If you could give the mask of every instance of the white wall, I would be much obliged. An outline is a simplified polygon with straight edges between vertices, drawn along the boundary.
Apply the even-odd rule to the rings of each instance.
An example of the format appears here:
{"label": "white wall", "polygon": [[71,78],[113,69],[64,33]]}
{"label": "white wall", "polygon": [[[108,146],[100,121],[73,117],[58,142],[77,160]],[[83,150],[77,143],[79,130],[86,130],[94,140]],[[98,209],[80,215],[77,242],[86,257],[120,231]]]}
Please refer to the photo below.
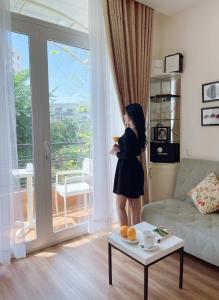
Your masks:
{"label": "white wall", "polygon": [[154,12],[153,26],[152,49],[152,59],[160,59],[161,55],[162,57],[161,48],[161,44],[160,40],[161,32],[161,25],[163,21],[162,15],[159,13]]}
{"label": "white wall", "polygon": [[188,150],[191,151],[191,156],[195,158],[214,159],[219,160],[219,126],[205,127],[201,127],[201,108],[209,106],[219,106],[219,101],[206,104],[202,104],[202,84],[214,81],[219,81],[219,0],[202,0],[197,4],[171,17],[155,15],[153,57],[157,59],[159,55],[162,59],[166,55],[181,52],[184,56],[184,71],[182,75],[181,120],[181,157],[188,157]]}

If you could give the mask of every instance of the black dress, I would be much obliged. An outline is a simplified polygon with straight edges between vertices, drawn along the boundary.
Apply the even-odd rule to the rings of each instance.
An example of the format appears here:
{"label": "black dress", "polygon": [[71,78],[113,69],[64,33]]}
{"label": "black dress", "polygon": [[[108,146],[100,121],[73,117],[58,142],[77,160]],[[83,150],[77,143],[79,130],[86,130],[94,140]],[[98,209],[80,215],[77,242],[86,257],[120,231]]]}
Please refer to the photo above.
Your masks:
{"label": "black dress", "polygon": [[137,157],[141,154],[141,149],[139,144],[138,139],[134,131],[130,128],[126,128],[125,132],[121,138],[120,136],[118,143],[121,151],[117,153],[118,161],[115,175],[113,192],[116,194],[122,195],[128,198],[138,198],[144,194],[144,172],[141,163]]}

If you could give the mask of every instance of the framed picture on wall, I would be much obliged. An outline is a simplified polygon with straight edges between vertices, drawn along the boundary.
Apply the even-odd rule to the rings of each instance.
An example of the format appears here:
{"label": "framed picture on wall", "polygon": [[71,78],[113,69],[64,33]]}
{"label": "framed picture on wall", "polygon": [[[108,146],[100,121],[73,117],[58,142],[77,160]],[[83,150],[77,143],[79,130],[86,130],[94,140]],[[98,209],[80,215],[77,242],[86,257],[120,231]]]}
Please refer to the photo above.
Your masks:
{"label": "framed picture on wall", "polygon": [[170,127],[158,126],[156,127],[155,128],[155,136],[154,136],[156,141],[168,141],[170,138]]}
{"label": "framed picture on wall", "polygon": [[164,69],[165,73],[172,73],[170,72],[182,73],[183,71],[183,55],[181,53],[178,53],[174,54],[166,56],[165,57]]}
{"label": "framed picture on wall", "polygon": [[202,85],[202,102],[208,102],[215,101],[219,100],[219,81],[215,81],[217,82],[213,82],[205,84]]}
{"label": "framed picture on wall", "polygon": [[204,126],[219,126],[219,107],[209,107],[207,108],[202,108],[201,111],[201,125]]}

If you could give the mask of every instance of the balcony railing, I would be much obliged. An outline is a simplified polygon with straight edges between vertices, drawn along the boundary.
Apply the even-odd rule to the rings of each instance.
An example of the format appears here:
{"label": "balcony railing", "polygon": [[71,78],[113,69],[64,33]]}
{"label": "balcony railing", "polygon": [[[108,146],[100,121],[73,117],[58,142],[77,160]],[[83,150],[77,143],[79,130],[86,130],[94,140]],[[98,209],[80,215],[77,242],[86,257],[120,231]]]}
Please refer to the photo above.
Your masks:
{"label": "balcony railing", "polygon": [[[85,158],[90,157],[90,144],[87,142],[80,142],[76,143],[51,143],[51,163],[52,185],[52,206],[53,228],[55,232],[66,228],[67,227],[87,221],[89,210],[89,205],[85,206],[84,194],[77,194],[68,196],[67,207],[67,222],[64,216],[64,207],[63,196],[56,192],[56,175],[58,171],[67,171],[82,170],[83,162]],[[21,196],[25,225],[24,235],[26,240],[32,240],[36,238],[35,217],[35,203],[34,180],[34,172],[29,172],[26,170],[18,170],[22,172],[15,172],[13,175],[19,178],[20,184],[19,191]],[[18,169],[26,169],[27,164],[33,163],[33,167],[34,169],[33,156],[33,148],[32,144],[18,144],[18,155],[19,159],[18,164]]]}
{"label": "balcony railing", "polygon": [[[81,169],[83,161],[86,157],[90,157],[90,146],[89,142],[77,142],[75,143],[51,143],[51,161],[52,183],[56,182],[55,181],[55,176],[57,171],[72,170]],[[28,163],[32,163],[34,166],[33,159],[33,144],[17,144],[18,152],[18,169],[25,169]],[[20,179],[20,186],[24,188],[26,185],[25,179]]]}

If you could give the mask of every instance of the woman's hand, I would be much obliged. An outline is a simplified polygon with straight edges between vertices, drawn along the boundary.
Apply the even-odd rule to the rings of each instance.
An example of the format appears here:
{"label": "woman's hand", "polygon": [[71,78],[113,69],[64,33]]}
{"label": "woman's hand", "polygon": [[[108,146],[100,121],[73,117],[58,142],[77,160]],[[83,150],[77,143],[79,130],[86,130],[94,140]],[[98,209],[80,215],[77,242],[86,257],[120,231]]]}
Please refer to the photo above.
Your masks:
{"label": "woman's hand", "polygon": [[119,146],[118,144],[114,144],[112,150],[111,149],[110,154],[115,155],[120,151]]}
{"label": "woman's hand", "polygon": [[119,152],[120,150],[120,149],[118,144],[114,144],[113,149],[115,152]]}

